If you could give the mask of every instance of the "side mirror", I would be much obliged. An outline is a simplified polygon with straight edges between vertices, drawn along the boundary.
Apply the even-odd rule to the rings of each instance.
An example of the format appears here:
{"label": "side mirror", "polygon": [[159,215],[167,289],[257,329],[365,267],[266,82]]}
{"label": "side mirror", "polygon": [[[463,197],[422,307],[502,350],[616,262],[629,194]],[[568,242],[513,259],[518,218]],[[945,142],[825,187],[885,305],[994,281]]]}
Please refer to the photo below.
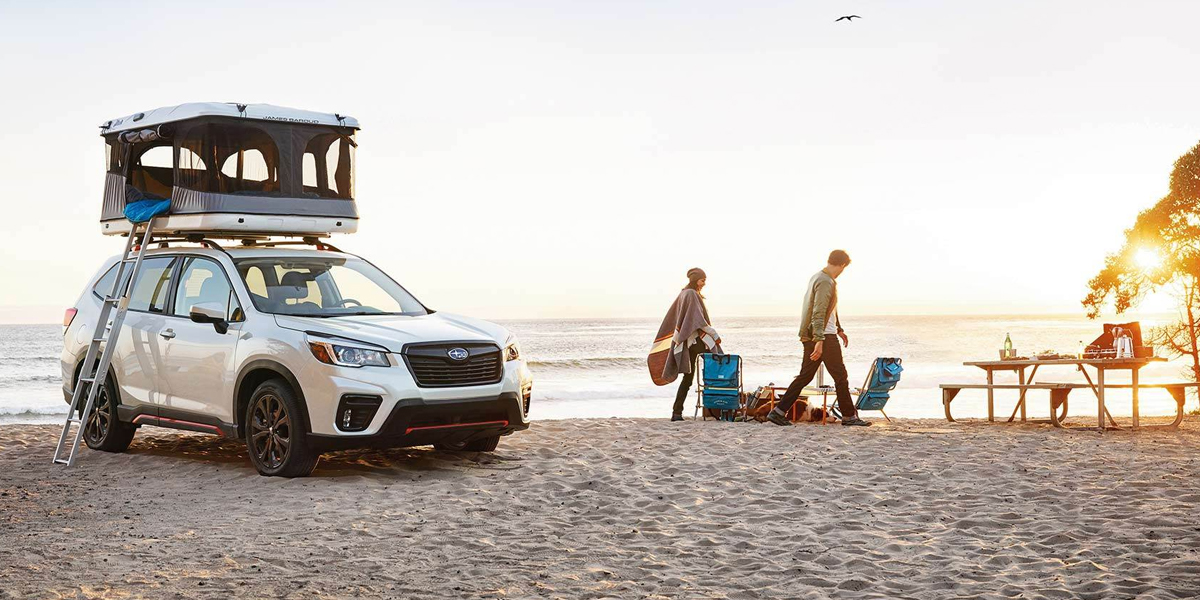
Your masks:
{"label": "side mirror", "polygon": [[225,318],[225,309],[216,303],[199,303],[191,307],[189,314],[190,320],[197,323],[209,323],[213,325],[216,332],[220,334],[225,334],[228,330],[229,323]]}

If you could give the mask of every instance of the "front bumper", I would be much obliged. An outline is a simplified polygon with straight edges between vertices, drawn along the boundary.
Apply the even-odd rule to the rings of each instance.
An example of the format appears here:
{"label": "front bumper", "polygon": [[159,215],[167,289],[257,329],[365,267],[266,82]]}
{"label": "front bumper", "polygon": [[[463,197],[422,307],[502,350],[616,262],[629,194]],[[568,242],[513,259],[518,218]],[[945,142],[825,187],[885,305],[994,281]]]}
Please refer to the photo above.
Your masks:
{"label": "front bumper", "polygon": [[506,392],[495,396],[468,399],[438,400],[412,398],[397,400],[376,433],[365,435],[335,435],[311,433],[306,437],[310,446],[319,451],[372,447],[377,448],[401,447],[463,442],[499,435],[504,435],[529,428],[524,409],[526,399],[514,392]]}

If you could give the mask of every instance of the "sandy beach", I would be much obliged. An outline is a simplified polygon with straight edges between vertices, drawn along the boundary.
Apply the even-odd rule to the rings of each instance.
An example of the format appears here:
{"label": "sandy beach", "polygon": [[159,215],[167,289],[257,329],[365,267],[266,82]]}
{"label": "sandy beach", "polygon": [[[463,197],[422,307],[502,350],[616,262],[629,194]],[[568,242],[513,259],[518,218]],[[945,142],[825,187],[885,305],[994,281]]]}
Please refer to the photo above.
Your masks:
{"label": "sandy beach", "polygon": [[1092,433],[1063,431],[1040,425],[1009,426],[912,420],[866,428],[808,425],[784,429],[765,425],[616,419],[538,422],[528,432],[504,439],[497,454],[449,453],[425,449],[346,452],[325,457],[312,478],[290,480],[259,477],[236,442],[143,427],[127,455],[84,451],[73,470],[49,464],[56,426],[0,426],[0,596],[7,598],[160,597],[685,598],[1179,598],[1200,595],[1200,420],[1191,416],[1178,431]]}

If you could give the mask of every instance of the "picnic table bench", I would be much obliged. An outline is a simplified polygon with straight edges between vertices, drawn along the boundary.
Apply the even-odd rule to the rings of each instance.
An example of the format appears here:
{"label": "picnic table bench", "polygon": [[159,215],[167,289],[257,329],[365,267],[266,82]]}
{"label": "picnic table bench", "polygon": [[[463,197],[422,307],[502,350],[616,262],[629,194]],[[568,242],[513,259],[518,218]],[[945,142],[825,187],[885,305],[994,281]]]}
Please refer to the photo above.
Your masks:
{"label": "picnic table bench", "polygon": [[[1069,393],[1076,389],[1090,389],[1098,399],[1098,431],[1119,427],[1105,406],[1105,389],[1132,389],[1132,427],[1140,430],[1139,391],[1143,389],[1165,389],[1177,403],[1174,422],[1164,425],[1148,426],[1148,428],[1175,428],[1183,421],[1185,393],[1187,389],[1200,387],[1200,383],[1177,382],[1146,384],[1139,383],[1138,370],[1151,362],[1160,362],[1166,360],[1154,357],[1129,359],[1076,359],[1064,358],[1045,360],[1020,359],[1015,360],[967,362],[963,365],[979,367],[987,372],[987,384],[941,384],[942,398],[947,421],[955,421],[951,413],[951,404],[960,391],[967,389],[983,389],[987,391],[988,409],[988,422],[994,422],[994,390],[1015,390],[1020,392],[1016,405],[1007,422],[1013,422],[1019,412],[1021,422],[1026,422],[1026,397],[1029,390],[1050,390],[1050,422],[1057,427],[1063,427],[1067,411]],[[1084,376],[1086,383],[1033,382],[1039,367],[1048,366],[1075,366]],[[1106,370],[1131,370],[1131,384],[1108,384],[1104,382]],[[1018,377],[1018,384],[994,383],[995,371],[1015,371]],[[1094,382],[1084,366],[1094,367],[1097,374]],[[1026,369],[1031,367],[1032,371],[1026,376]]]}

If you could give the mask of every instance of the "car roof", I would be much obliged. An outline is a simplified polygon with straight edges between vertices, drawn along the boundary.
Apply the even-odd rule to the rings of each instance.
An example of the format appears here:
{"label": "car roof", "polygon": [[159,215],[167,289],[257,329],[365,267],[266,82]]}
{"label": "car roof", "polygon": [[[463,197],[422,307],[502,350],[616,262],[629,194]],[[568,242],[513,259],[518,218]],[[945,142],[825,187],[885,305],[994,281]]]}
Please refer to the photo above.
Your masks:
{"label": "car roof", "polygon": [[[175,246],[167,248],[151,248],[146,251],[146,256],[185,254],[207,256],[214,258],[227,256],[235,260],[251,258],[357,258],[352,255],[346,253],[308,248],[282,247],[234,247],[223,250],[219,250],[198,246]],[[118,256],[113,256],[110,261],[121,258]]]}

